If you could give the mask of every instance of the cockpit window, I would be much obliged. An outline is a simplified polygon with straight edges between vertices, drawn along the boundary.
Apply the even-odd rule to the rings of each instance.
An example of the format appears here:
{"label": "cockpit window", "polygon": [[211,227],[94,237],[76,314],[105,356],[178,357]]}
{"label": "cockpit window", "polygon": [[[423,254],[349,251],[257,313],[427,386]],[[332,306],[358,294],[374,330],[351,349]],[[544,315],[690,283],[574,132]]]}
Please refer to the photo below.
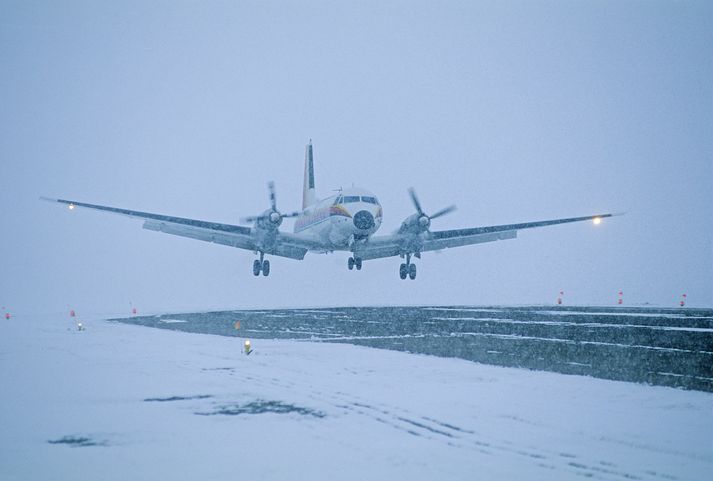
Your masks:
{"label": "cockpit window", "polygon": [[343,203],[352,203],[361,201],[359,196],[344,196],[343,199]]}
{"label": "cockpit window", "polygon": [[378,202],[376,198],[372,196],[362,196],[361,198],[362,202],[374,204],[378,204]]}

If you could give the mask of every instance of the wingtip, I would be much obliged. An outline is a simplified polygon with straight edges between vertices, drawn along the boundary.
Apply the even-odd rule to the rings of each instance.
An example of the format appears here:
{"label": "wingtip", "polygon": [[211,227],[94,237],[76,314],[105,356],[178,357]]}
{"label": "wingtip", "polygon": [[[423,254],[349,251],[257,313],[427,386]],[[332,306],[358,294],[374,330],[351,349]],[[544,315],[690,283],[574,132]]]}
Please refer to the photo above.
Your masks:
{"label": "wingtip", "polygon": [[71,205],[73,209],[73,207],[76,203],[74,201],[57,198],[53,198],[42,196],[38,198],[43,201],[68,205]]}

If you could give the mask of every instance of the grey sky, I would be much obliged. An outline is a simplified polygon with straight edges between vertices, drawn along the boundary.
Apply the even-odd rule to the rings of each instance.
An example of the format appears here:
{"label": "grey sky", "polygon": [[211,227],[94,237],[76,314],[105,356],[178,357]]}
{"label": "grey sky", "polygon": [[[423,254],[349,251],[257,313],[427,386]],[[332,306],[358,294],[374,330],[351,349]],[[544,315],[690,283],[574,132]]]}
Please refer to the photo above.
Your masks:
{"label": "grey sky", "polygon": [[[81,312],[125,313],[130,300],[144,310],[370,304],[551,303],[562,288],[571,303],[613,303],[620,288],[626,301],[673,305],[685,291],[692,305],[713,305],[713,80],[713,3],[703,2],[10,2],[0,2],[0,198],[1,202],[0,303],[18,312],[55,312],[70,304]],[[392,231],[413,210],[405,190],[414,185],[427,212],[455,203],[460,210],[433,223],[435,229],[507,223],[613,211],[629,212],[597,227],[579,224],[521,232],[520,239],[423,255],[416,282],[399,281],[397,258],[366,262],[362,272],[346,271],[346,254],[312,255],[301,262],[274,258],[270,278],[252,278],[252,253],[142,230],[140,221],[85,211],[72,212],[36,199],[43,195],[230,223],[268,207],[267,180],[276,181],[279,207],[288,212],[300,204],[304,143],[313,138],[318,195],[353,182],[377,193],[385,209],[384,233]]]}

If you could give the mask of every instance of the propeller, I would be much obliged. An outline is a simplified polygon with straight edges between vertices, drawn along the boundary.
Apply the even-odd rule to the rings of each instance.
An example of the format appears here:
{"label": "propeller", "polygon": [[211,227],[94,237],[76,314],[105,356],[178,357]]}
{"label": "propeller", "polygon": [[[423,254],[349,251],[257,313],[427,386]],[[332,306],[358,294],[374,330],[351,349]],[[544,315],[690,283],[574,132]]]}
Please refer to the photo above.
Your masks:
{"label": "propeller", "polygon": [[248,223],[256,222],[261,223],[268,222],[276,227],[279,226],[284,218],[295,217],[299,215],[297,211],[285,214],[281,213],[277,208],[276,200],[275,185],[273,181],[269,181],[268,185],[270,204],[270,208],[261,214],[253,216],[245,217],[241,218],[241,222]]}
{"label": "propeller", "polygon": [[416,221],[421,230],[428,231],[432,220],[450,213],[456,210],[456,206],[454,205],[449,206],[438,211],[431,215],[427,215],[423,210],[416,194],[415,190],[412,186],[409,190],[409,193],[417,212]]}

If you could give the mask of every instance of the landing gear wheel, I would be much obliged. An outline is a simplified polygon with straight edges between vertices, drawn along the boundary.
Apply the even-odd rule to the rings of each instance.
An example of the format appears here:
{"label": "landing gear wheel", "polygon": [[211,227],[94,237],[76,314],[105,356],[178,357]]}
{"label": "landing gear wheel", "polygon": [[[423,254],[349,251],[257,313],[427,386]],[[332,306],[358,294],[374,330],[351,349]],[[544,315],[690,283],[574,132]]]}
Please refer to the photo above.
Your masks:
{"label": "landing gear wheel", "polygon": [[361,270],[362,266],[362,259],[360,258],[355,258],[354,260],[355,266],[357,270]]}
{"label": "landing gear wheel", "polygon": [[413,280],[416,278],[417,271],[416,266],[415,264],[411,264],[409,265],[408,274],[410,279]]}
{"label": "landing gear wheel", "polygon": [[406,278],[408,274],[408,268],[406,264],[402,263],[400,266],[399,271],[399,275],[402,280],[406,279]]}
{"label": "landing gear wheel", "polygon": [[263,276],[268,276],[270,272],[270,264],[269,260],[264,260],[262,264],[262,270]]}
{"label": "landing gear wheel", "polygon": [[253,264],[253,272],[254,276],[259,276],[259,275],[261,271],[261,263],[260,261],[256,259]]}
{"label": "landing gear wheel", "polygon": [[353,270],[355,266],[355,260],[353,257],[349,257],[348,262],[348,268],[349,270]]}

